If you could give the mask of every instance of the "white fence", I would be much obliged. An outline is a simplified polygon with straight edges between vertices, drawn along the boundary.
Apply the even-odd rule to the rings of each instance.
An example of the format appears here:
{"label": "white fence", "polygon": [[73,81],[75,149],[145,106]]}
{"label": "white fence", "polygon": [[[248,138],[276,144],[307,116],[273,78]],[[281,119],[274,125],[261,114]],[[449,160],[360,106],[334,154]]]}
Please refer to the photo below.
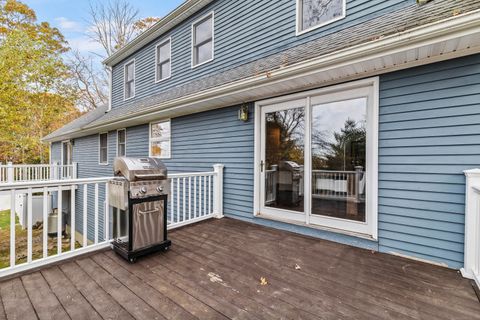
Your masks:
{"label": "white fence", "polygon": [[74,179],[77,177],[77,166],[75,162],[71,165],[49,164],[41,164],[37,165],[27,164],[17,164],[7,163],[6,165],[0,164],[0,183],[10,183],[21,182],[40,181]]}
{"label": "white fence", "polygon": [[480,169],[474,169],[465,171],[466,179],[466,190],[465,213],[465,237],[464,260],[464,266],[461,270],[463,276],[474,280],[479,288],[480,286]]}
{"label": "white fence", "polygon": [[[20,272],[100,249],[110,246],[110,212],[108,204],[108,183],[109,177],[98,178],[43,181],[0,184],[0,192],[9,192],[13,203],[17,193],[27,194],[27,220],[25,234],[16,223],[16,215],[14,202],[11,206],[10,218],[9,266],[0,270],[0,278]],[[223,217],[223,165],[215,165],[212,172],[176,174],[169,175],[172,188],[169,196],[168,229],[173,229],[213,217],[219,218]],[[43,218],[41,230],[34,229],[32,221],[32,198],[33,194],[43,196]],[[56,216],[47,210],[48,197],[54,198],[57,209]],[[20,244],[26,241],[27,244],[22,259],[17,255]],[[41,250],[34,250],[34,244],[42,243]],[[64,210],[67,206],[69,211],[64,222]],[[58,237],[59,233],[63,235],[68,228],[67,237]],[[76,227],[76,223],[81,223],[81,228]],[[76,208],[82,208],[80,212],[76,212]],[[55,238],[51,239],[52,229]],[[49,227],[48,223],[56,223]]]}

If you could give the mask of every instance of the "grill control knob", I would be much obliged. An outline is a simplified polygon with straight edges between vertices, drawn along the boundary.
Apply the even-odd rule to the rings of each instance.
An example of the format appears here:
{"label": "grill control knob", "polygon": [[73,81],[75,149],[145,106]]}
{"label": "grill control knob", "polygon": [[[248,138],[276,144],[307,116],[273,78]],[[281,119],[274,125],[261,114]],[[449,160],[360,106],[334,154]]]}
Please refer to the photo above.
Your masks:
{"label": "grill control knob", "polygon": [[147,192],[146,188],[144,187],[143,186],[140,190],[140,191],[142,194],[146,194]]}
{"label": "grill control knob", "polygon": [[161,186],[159,186],[155,189],[159,192],[163,192],[163,187]]}

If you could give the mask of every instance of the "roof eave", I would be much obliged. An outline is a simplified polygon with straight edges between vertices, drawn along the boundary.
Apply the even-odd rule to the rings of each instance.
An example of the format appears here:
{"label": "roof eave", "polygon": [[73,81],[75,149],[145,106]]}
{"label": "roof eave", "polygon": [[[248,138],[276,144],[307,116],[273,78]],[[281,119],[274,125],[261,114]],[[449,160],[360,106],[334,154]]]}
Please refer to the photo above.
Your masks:
{"label": "roof eave", "polygon": [[[100,124],[90,124],[81,128],[50,139],[44,139],[48,142],[60,141],[68,137],[84,136],[119,125],[124,126],[133,121],[137,123],[147,116],[151,119],[161,113],[174,110],[178,113],[181,107],[190,107],[196,103],[206,101],[218,97],[224,97],[235,92],[244,91],[252,87],[263,85],[267,83],[274,84],[280,81],[297,78],[303,75],[321,72],[339,67],[344,67],[356,61],[360,63],[371,59],[393,54],[407,48],[414,49],[424,44],[435,44],[437,40],[454,39],[461,36],[480,32],[480,10],[474,11],[419,27],[352,47],[327,55],[271,71],[267,74],[258,75],[211,89],[153,106],[136,114],[129,114],[124,117]],[[480,48],[478,46],[462,52],[454,52],[436,58],[432,57],[423,61],[414,61],[408,64],[396,66],[390,69],[380,70],[367,74],[360,74],[359,77],[383,73],[392,70],[396,70],[479,52]],[[329,85],[331,82],[323,81],[321,85]],[[346,77],[337,81],[348,81]]]}
{"label": "roof eave", "polygon": [[134,53],[152,41],[160,37],[171,29],[190,17],[192,15],[210,3],[215,0],[188,0],[159,21],[150,28],[135,38],[124,47],[114,53],[103,61],[103,64],[109,66],[113,66]]}

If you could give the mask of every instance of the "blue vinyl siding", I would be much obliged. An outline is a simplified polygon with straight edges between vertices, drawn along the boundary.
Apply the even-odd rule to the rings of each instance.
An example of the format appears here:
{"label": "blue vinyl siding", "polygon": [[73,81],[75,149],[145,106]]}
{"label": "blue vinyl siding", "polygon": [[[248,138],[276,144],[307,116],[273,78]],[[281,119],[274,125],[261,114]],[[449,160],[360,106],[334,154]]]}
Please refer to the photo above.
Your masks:
{"label": "blue vinyl siding", "polygon": [[379,185],[379,247],[381,252],[394,252],[446,264],[456,269],[463,265],[464,235],[464,218],[465,180],[462,170],[480,166],[480,55],[466,57],[383,75],[380,82]]}
{"label": "blue vinyl siding", "polygon": [[[213,171],[213,164],[220,163],[225,165],[224,174],[224,212],[226,216],[321,238],[371,249],[378,249],[377,244],[371,241],[299,226],[257,218],[253,217],[253,209],[254,151],[254,124],[253,103],[249,105],[250,113],[248,122],[242,122],[237,119],[239,106],[233,106],[171,119],[172,141],[172,158],[164,160],[170,173],[183,172],[196,172]],[[148,155],[149,124],[127,128],[127,156],[139,157]]]}
{"label": "blue vinyl siding", "polygon": [[[116,154],[116,131],[112,131],[108,133],[108,165],[99,165],[99,134],[75,139],[73,147],[73,161],[77,163],[77,168],[78,178],[87,178],[112,176],[113,172],[112,165],[113,160]],[[88,217],[87,221],[88,225],[88,239],[94,240],[94,198],[95,192],[94,185],[90,184],[87,191],[88,199]],[[76,200],[76,228],[80,233],[83,229],[83,185],[77,189]],[[99,185],[99,240],[103,239],[104,221],[104,208],[103,203],[105,200],[105,186],[103,183]]]}
{"label": "blue vinyl siding", "polygon": [[[117,107],[161,92],[213,73],[217,73],[282,51],[318,38],[364,22],[381,15],[414,3],[414,0],[347,0],[347,14],[346,18],[301,35],[296,37],[296,0],[245,0],[241,1],[217,0],[206,7],[163,36],[143,48],[117,65],[113,69],[113,108]],[[215,11],[215,36],[214,61],[194,69],[191,68],[191,26],[192,22],[211,11]],[[168,36],[172,36],[172,78],[155,84],[155,46]],[[124,64],[135,57],[136,79],[136,91],[135,98],[123,102],[124,78]]]}
{"label": "blue vinyl siding", "polygon": [[[254,127],[253,104],[250,104],[250,121],[242,122],[237,119],[238,106],[229,107],[171,119],[172,139],[172,158],[165,160],[170,172],[210,171],[215,163],[225,164],[224,199],[224,212],[227,216],[330,240],[391,253],[396,253],[441,263],[457,269],[463,265],[465,180],[462,170],[480,166],[480,58],[480,54],[461,58],[387,74],[380,76],[379,173],[379,242],[375,242],[320,230],[255,218],[253,216]],[[79,177],[112,176],[112,161],[116,152],[116,132],[109,132],[109,166],[98,166],[98,135],[75,139],[74,146],[74,161],[78,162]],[[149,124],[127,128],[127,156],[139,157],[148,155]],[[57,152],[53,150],[56,144],[52,144],[52,156]],[[93,213],[93,207],[88,210]]]}

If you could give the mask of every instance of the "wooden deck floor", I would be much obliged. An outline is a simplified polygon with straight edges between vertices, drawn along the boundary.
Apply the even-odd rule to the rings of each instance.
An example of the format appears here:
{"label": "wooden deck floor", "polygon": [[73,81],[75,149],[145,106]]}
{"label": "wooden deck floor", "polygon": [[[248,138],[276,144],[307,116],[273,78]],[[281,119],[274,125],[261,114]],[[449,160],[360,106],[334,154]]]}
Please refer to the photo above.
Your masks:
{"label": "wooden deck floor", "polygon": [[[389,255],[374,253],[369,251],[262,227],[226,218],[219,220],[210,220],[169,233],[173,244],[171,251],[144,258],[132,265],[125,262],[110,251],[106,251],[48,268],[0,283],[0,319],[202,319],[441,319],[480,319],[480,304],[469,281],[461,278],[458,272]],[[260,285],[260,277],[265,277],[268,285]]]}

